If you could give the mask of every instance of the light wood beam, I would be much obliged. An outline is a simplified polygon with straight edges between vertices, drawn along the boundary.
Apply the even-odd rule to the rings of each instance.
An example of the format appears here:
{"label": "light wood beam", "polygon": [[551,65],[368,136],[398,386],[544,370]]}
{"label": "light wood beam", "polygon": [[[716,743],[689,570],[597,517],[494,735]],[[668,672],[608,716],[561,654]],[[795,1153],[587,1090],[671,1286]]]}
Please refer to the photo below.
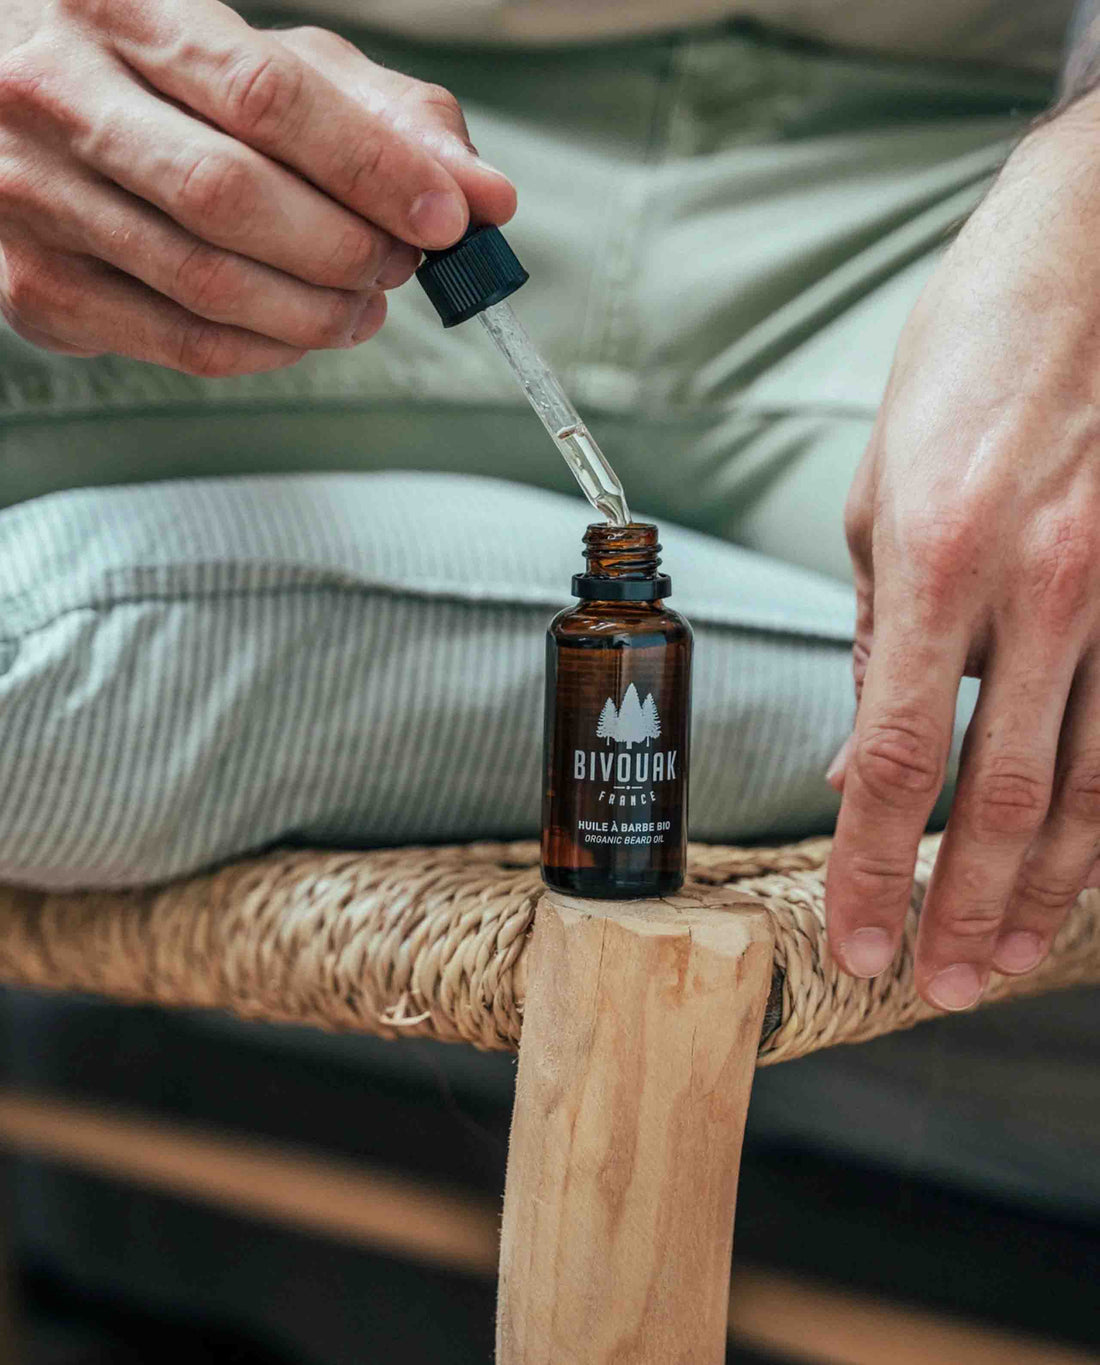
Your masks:
{"label": "light wood beam", "polygon": [[731,1244],[741,1145],[764,1008],[772,977],[773,940],[770,919],[762,903],[734,892],[701,890],[660,901],[594,902],[549,895],[540,903],[527,959],[528,986],[509,1159],[502,1240],[497,1343],[498,1365],[721,1365],[725,1357]]}

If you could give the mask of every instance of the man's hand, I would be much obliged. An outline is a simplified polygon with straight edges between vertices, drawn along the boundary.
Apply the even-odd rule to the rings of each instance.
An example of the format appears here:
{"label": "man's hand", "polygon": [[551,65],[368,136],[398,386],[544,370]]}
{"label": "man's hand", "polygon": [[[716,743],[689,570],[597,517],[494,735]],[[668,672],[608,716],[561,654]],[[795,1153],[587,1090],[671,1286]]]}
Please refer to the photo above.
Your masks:
{"label": "man's hand", "polygon": [[385,292],[410,278],[424,248],[441,248],[458,240],[470,220],[504,223],[515,210],[515,192],[506,178],[476,158],[458,105],[447,91],[384,70],[338,36],[319,29],[259,32],[217,0],[53,0],[31,10],[16,0],[13,37],[0,60],[0,309],[22,337],[52,350],[78,355],[114,352],[204,376],[265,372],[292,364],[311,348],[353,345],[375,334],[386,316]]}
{"label": "man's hand", "polygon": [[945,777],[958,684],[964,672],[982,676],[980,699],[966,737],[954,808],[921,919],[916,968],[920,994],[941,1009],[964,1009],[979,999],[992,969],[1024,974],[1040,962],[1100,853],[1100,255],[1100,97],[1092,93],[1034,132],[1016,149],[991,193],[948,252],[904,330],[882,411],[848,504],[848,535],[857,577],[858,618],[855,654],[858,712],[854,735],[829,774],[844,796],[826,890],[831,944],[839,962],[860,977],[881,973],[895,955],[908,905],[917,845]]}

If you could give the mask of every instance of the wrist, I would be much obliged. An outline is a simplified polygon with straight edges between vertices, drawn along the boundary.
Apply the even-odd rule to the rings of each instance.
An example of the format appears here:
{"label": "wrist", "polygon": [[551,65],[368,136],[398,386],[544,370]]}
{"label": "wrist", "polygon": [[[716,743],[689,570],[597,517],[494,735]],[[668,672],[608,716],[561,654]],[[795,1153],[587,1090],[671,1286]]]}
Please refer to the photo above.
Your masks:
{"label": "wrist", "polygon": [[974,278],[1006,268],[1017,292],[1024,290],[1026,280],[1049,290],[1054,275],[1094,284],[1100,282],[1093,247],[1100,210],[1100,92],[1083,99],[1080,105],[1031,129],[1011,151],[985,197],[964,226],[952,250],[953,259],[965,261]]}

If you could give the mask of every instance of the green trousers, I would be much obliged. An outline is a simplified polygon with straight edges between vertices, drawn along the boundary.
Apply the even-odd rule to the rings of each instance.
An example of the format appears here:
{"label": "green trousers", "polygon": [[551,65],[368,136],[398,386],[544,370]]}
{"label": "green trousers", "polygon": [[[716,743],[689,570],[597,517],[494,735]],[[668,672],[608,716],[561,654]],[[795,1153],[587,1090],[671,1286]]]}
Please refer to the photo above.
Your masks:
{"label": "green trousers", "polygon": [[[1039,81],[1015,74],[840,55],[733,25],[696,34],[549,51],[460,49],[349,34],[375,58],[456,91],[482,154],[515,178],[521,208],[507,234],[533,277],[513,302],[616,464],[638,512],[677,522],[843,578],[848,573],[840,516],[850,477],[864,447],[901,324],[952,229],[975,203],[1016,135],[1049,96]],[[223,473],[415,468],[472,472],[569,490],[571,478],[475,322],[445,333],[414,282],[393,297],[390,321],[377,339],[353,351],[316,353],[281,374],[207,381],[112,356],[86,361],[45,354],[6,331],[0,334],[0,506],[61,488]]]}

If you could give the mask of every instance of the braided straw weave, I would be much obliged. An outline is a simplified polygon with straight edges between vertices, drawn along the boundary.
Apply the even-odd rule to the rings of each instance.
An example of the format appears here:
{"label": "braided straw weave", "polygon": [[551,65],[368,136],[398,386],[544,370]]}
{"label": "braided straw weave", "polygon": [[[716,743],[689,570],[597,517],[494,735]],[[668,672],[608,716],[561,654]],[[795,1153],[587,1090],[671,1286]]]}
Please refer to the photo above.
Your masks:
{"label": "braided straw weave", "polygon": [[[54,894],[0,887],[0,980],[34,987],[91,992],[127,1001],[225,1009],[249,1018],[369,1032],[388,1037],[421,1035],[494,1049],[515,1048],[521,1029],[526,939],[541,892],[535,843],[354,852],[280,850],[163,887],[106,893]],[[834,1043],[859,1041],[910,1026],[934,1013],[914,993],[911,961],[917,911],[938,844],[934,837],[924,841],[906,940],[893,971],[869,983],[840,974],[826,951],[822,882],[830,842],[820,839],[777,849],[693,845],[691,875],[697,884],[732,887],[765,900],[776,930],[775,978],[761,1046],[761,1061],[786,1060]],[[1100,980],[1100,892],[1082,896],[1046,964],[1026,978],[994,978],[988,1001]]]}

